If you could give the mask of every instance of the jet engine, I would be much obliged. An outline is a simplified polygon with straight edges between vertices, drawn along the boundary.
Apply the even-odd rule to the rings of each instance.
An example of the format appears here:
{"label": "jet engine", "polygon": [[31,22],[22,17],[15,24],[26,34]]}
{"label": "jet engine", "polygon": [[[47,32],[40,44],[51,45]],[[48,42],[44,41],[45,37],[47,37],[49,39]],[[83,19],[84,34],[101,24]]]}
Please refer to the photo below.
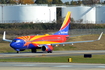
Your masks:
{"label": "jet engine", "polygon": [[53,47],[54,46],[48,45],[43,45],[42,47],[42,51],[47,51],[48,53],[52,53]]}

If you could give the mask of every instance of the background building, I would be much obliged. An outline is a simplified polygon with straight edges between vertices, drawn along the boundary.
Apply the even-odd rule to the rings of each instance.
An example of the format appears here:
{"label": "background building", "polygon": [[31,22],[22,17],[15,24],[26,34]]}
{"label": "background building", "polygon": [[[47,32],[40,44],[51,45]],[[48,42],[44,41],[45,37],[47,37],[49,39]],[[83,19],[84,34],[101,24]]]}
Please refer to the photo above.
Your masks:
{"label": "background building", "polygon": [[105,7],[104,5],[100,5],[84,6],[80,5],[82,6],[54,6],[56,5],[48,6],[47,4],[41,5],[43,4],[36,5],[38,4],[30,5],[20,5],[22,4],[16,5],[4,5],[6,4],[2,5],[4,4],[0,5],[0,23],[55,23],[60,19],[64,18],[67,12],[70,11],[71,11],[72,15],[71,13],[71,17],[74,21],[74,23],[83,23],[98,24],[103,23],[101,24],[105,23]]}
{"label": "background building", "polygon": [[6,5],[1,5],[0,8],[0,16],[1,14],[0,19],[0,23],[46,23],[51,22],[49,23],[56,22],[56,7],[50,7],[46,5],[41,6],[31,5],[23,5],[19,4],[21,5],[8,5],[4,6]]}
{"label": "background building", "polygon": [[71,18],[73,18],[74,22],[77,23],[97,23],[95,22],[96,20],[96,11],[95,13],[96,8],[93,6],[94,7],[84,6],[71,6],[73,7],[68,7],[62,8],[62,17],[65,17],[65,14],[69,11],[71,11],[72,15],[71,13]]}
{"label": "background building", "polygon": [[74,6],[62,8],[62,18],[64,18],[66,13],[68,12],[66,11],[71,11],[72,13],[71,17],[73,18],[75,24],[76,23],[84,23],[97,24],[104,24],[105,22],[105,6],[103,5],[104,6],[100,5],[95,5],[91,6]]}

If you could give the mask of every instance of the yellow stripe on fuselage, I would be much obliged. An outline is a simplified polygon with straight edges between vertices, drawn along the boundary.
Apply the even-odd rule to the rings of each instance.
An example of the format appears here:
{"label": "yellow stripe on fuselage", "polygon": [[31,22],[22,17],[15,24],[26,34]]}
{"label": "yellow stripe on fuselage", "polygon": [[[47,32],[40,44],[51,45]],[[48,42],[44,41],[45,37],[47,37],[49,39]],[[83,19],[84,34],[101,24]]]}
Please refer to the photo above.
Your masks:
{"label": "yellow stripe on fuselage", "polygon": [[60,42],[56,42],[46,41],[36,41],[38,42],[33,42],[31,43],[40,44],[51,44],[58,43]]}
{"label": "yellow stripe on fuselage", "polygon": [[[39,38],[44,37],[47,35],[37,35],[31,39],[29,40],[32,41]],[[48,34],[47,36],[49,36]]]}

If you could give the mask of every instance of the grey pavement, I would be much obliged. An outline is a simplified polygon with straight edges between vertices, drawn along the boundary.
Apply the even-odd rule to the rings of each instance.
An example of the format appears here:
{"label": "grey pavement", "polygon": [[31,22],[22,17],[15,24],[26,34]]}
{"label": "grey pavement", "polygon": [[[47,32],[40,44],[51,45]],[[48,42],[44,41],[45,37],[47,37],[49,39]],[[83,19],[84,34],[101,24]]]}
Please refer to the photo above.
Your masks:
{"label": "grey pavement", "polygon": [[28,63],[24,62],[26,63],[12,62],[0,62],[0,70],[105,70],[105,64],[89,64],[75,63]]}

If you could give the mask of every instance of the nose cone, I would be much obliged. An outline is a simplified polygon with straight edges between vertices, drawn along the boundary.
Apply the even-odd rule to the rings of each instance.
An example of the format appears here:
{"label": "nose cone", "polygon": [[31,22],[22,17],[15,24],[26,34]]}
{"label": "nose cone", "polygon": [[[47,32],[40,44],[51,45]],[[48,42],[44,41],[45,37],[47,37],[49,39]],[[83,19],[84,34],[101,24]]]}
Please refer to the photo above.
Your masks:
{"label": "nose cone", "polygon": [[10,43],[10,46],[15,49],[22,49],[24,46],[24,41],[23,40],[15,39]]}
{"label": "nose cone", "polygon": [[10,45],[12,48],[17,49],[18,49],[24,45],[20,45],[22,44],[12,42]]}
{"label": "nose cone", "polygon": [[10,45],[13,49],[15,47],[15,43],[11,42],[13,43],[10,43]]}

